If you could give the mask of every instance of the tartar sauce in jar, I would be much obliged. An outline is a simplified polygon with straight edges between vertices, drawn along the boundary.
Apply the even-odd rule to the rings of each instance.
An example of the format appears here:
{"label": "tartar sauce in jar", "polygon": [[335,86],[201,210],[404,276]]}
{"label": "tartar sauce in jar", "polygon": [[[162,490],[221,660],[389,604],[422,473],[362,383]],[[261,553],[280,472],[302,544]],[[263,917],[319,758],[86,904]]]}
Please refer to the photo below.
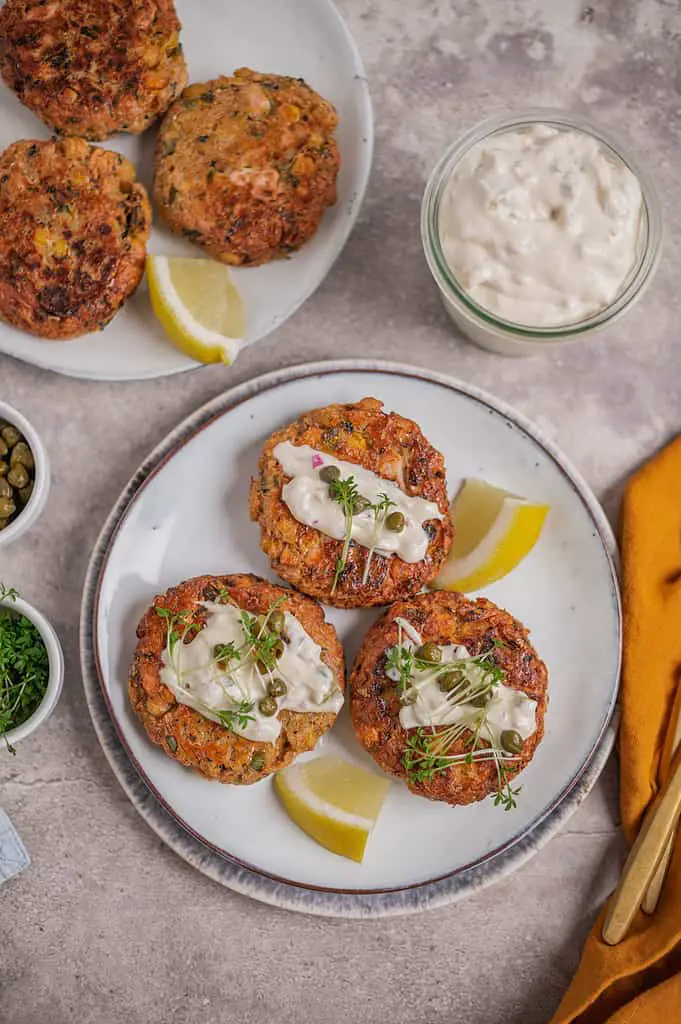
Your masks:
{"label": "tartar sauce in jar", "polygon": [[643,203],[640,182],[622,160],[596,138],[583,131],[537,123],[492,134],[472,147],[456,164],[441,196],[438,225],[441,247],[449,268],[463,289],[480,307],[503,319],[526,327],[556,327],[584,320],[609,306],[621,293],[637,263],[642,242]]}

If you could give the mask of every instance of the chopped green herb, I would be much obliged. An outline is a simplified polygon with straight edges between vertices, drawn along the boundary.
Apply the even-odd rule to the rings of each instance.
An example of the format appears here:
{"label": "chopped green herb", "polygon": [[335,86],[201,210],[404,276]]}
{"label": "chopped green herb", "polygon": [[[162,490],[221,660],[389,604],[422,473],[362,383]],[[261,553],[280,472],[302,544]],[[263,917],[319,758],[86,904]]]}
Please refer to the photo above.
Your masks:
{"label": "chopped green herb", "polygon": [[[47,651],[39,632],[29,619],[10,608],[2,607],[0,611],[0,734],[4,734],[28,720],[39,706],[46,692],[49,678],[49,663]],[[0,601],[15,601],[18,595],[15,590],[0,584]],[[16,753],[5,736],[5,742],[10,753]]]}

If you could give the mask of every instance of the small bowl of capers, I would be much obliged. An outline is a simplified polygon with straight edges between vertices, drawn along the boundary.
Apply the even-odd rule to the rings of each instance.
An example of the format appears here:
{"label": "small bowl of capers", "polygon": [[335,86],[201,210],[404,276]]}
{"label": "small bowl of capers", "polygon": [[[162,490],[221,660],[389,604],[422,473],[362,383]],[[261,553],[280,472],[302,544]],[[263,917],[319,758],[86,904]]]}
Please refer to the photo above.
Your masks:
{"label": "small bowl of capers", "polygon": [[15,540],[30,528],[43,511],[48,495],[50,483],[50,471],[47,453],[35,429],[24,416],[11,406],[0,400],[0,547]]}

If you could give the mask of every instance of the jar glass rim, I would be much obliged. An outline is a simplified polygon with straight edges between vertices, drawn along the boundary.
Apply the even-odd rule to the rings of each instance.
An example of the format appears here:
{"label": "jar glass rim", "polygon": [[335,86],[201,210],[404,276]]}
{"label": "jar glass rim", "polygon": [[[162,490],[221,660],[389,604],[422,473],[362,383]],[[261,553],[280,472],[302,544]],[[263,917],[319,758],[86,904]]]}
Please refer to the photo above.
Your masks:
{"label": "jar glass rim", "polygon": [[[421,235],[427,261],[438,286],[449,299],[459,303],[468,315],[506,334],[519,336],[527,340],[558,339],[584,333],[610,321],[627,309],[650,279],[659,261],[663,238],[663,228],[661,206],[655,185],[647,171],[622,143],[609,132],[582,115],[555,108],[532,108],[512,115],[495,116],[480,122],[462,136],[445,151],[428,179],[421,206]],[[565,130],[580,131],[594,138],[629,169],[639,181],[642,197],[642,216],[640,249],[637,260],[615,300],[587,318],[551,327],[535,327],[510,321],[498,316],[476,303],[457,280],[447,262],[441,245],[438,222],[440,204],[445,187],[455,167],[472,147],[489,137],[538,123]]]}

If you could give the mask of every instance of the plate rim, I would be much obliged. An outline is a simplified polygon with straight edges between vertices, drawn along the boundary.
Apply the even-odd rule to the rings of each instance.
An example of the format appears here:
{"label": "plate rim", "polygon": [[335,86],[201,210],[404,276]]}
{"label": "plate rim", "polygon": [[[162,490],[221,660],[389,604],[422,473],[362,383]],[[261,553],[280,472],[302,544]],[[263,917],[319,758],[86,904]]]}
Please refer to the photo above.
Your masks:
{"label": "plate rim", "polygon": [[[292,318],[322,285],[345,249],[363,206],[372,171],[375,143],[375,117],[368,79],[361,52],[348,24],[333,0],[314,0],[327,6],[330,18],[334,20],[340,33],[345,37],[354,72],[352,79],[356,91],[358,108],[361,112],[365,133],[359,137],[358,151],[362,156],[357,188],[351,194],[348,213],[343,219],[337,247],[326,263],[322,275],[301,296],[298,302],[290,308],[282,318],[272,322],[260,336],[247,343],[244,348],[266,340]],[[2,342],[2,328],[11,326],[0,321],[0,355],[40,369],[73,379],[109,382],[126,382],[152,380],[174,377],[201,369],[203,364],[195,362],[158,372],[117,372],[103,376],[99,373],[71,368],[55,367],[48,356],[44,359],[4,349]],[[54,342],[43,339],[45,353],[53,351]],[[68,340],[55,344],[68,344]]]}
{"label": "plate rim", "polygon": [[[108,515],[93,548],[85,576],[80,619],[80,657],[86,700],[100,744],[120,784],[142,817],[167,844],[201,872],[240,893],[280,907],[326,916],[359,917],[404,914],[451,903],[511,873],[544,845],[580,805],[597,780],[614,744],[616,730],[613,717],[617,699],[622,643],[622,615],[617,572],[617,549],[614,533],[596,497],[578,471],[540,428],[519,412],[482,389],[442,373],[397,362],[365,359],[347,359],[298,364],[262,374],[216,396],[183,420],[158,443],[133,474]],[[141,491],[192,438],[232,409],[259,394],[297,380],[346,373],[384,373],[436,383],[476,401],[514,423],[552,458],[583,504],[597,532],[609,567],[617,615],[618,657],[610,698],[595,744],[576,774],[521,835],[473,863],[437,878],[389,889],[359,890],[337,889],[286,880],[243,862],[203,840],[165,803],[130,750],[107,695],[98,656],[96,630],[101,584],[117,534]]]}

